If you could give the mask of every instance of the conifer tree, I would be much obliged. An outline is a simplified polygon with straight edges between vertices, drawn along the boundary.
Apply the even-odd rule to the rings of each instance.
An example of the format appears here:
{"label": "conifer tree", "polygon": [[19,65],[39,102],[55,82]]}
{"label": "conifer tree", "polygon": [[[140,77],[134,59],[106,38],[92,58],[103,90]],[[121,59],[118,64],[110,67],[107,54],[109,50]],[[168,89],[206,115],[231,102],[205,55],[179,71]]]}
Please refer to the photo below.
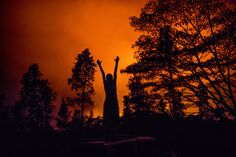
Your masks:
{"label": "conifer tree", "polygon": [[20,92],[20,98],[18,102],[16,103],[15,108],[15,113],[15,117],[20,129],[27,131],[32,131],[35,129],[49,129],[51,128],[50,123],[52,118],[52,114],[54,107],[53,102],[54,102],[56,98],[56,94],[50,86],[48,80],[44,79],[42,79],[42,75],[39,69],[39,68],[38,64],[32,64],[26,73],[25,72],[22,79],[20,82],[22,85]]}
{"label": "conifer tree", "polygon": [[141,78],[135,75],[131,76],[133,77],[130,77],[128,85],[130,92],[129,91],[128,95],[124,96],[125,113],[128,112],[130,113],[138,111],[145,112],[149,112],[152,108],[155,102],[153,100],[151,95],[146,91]]}
{"label": "conifer tree", "polygon": [[78,54],[76,58],[76,62],[72,70],[72,76],[68,79],[68,83],[70,86],[72,90],[76,92],[75,102],[77,102],[74,105],[75,108],[79,107],[80,109],[81,118],[83,119],[84,117],[85,108],[90,107],[91,110],[94,104],[92,97],[95,93],[93,85],[93,83],[95,79],[95,69],[96,65],[94,61],[93,57],[90,52],[88,48],[81,52],[83,53]]}
{"label": "conifer tree", "polygon": [[[142,43],[145,41],[139,41],[135,44],[140,47],[140,54],[137,56],[138,62],[135,64],[128,66],[123,72],[129,73],[137,75],[144,80],[142,85],[137,88],[145,90],[148,86],[150,88],[149,95],[154,95],[150,97],[149,101],[156,102],[162,100],[156,100],[159,98],[165,98],[164,102],[168,102],[169,109],[170,111],[165,113],[167,113],[174,118],[180,118],[184,116],[184,111],[183,113],[184,107],[180,95],[178,90],[179,84],[176,83],[175,79],[177,75],[175,74],[179,72],[177,68],[178,63],[176,60],[180,54],[174,50],[174,44],[173,40],[171,36],[171,30],[170,26],[165,26],[160,29],[159,37],[156,39],[144,39],[150,42],[146,44]],[[158,98],[157,96],[153,96],[158,94]]]}

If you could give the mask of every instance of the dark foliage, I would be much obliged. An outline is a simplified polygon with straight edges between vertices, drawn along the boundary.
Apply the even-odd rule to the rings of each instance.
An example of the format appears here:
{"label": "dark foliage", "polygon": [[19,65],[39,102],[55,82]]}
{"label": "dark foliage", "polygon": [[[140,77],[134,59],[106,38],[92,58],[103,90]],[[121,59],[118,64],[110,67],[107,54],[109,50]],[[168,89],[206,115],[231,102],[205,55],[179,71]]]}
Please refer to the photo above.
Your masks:
{"label": "dark foliage", "polygon": [[94,104],[92,97],[95,93],[94,89],[93,84],[95,77],[95,69],[96,65],[94,61],[93,57],[89,51],[89,49],[85,49],[82,53],[78,54],[76,61],[72,70],[72,76],[68,79],[68,83],[71,87],[72,90],[76,92],[76,96],[74,99],[76,103],[73,106],[78,109],[79,106],[80,110],[80,115],[83,119],[84,116],[85,108],[88,107],[92,108]]}
{"label": "dark foliage", "polygon": [[183,108],[190,107],[195,111],[199,109],[203,118],[225,119],[230,119],[235,118],[235,111],[236,107],[235,100],[235,56],[235,22],[235,5],[231,3],[224,3],[219,0],[214,1],[200,0],[174,0],[166,1],[159,0],[148,2],[141,11],[140,17],[131,17],[131,26],[143,34],[133,46],[138,48],[136,53],[137,63],[127,67],[123,72],[139,75],[143,78],[147,86],[152,87],[149,93],[157,93],[161,96],[154,101],[163,100],[168,106],[170,113],[173,117],[183,117]]}
{"label": "dark foliage", "polygon": [[69,98],[62,98],[61,101],[61,103],[59,111],[56,119],[57,121],[57,127],[58,127],[60,131],[66,131],[68,129],[69,125],[69,120],[70,112],[68,110],[69,103],[68,103]]}
{"label": "dark foliage", "polygon": [[144,86],[142,82],[141,78],[135,75],[129,79],[129,82],[128,86],[130,91],[128,95],[126,96],[124,96],[124,104],[125,108],[124,113],[125,111],[124,115],[129,114],[133,112],[140,111],[147,112],[145,111],[150,111],[152,107],[155,102],[153,102],[151,95],[150,96],[146,90],[145,92]]}
{"label": "dark foliage", "polygon": [[[154,155],[158,157],[167,156],[170,152],[174,152],[179,157],[196,157],[200,156],[204,157],[213,156],[217,157],[226,156],[232,156],[236,153],[234,147],[234,143],[236,139],[235,132],[236,128],[235,122],[229,121],[220,121],[200,120],[197,116],[182,120],[175,120],[154,112],[142,112],[138,111],[133,113],[129,120],[122,118],[122,124],[119,131],[116,135],[124,138],[122,139],[127,139],[130,137],[139,137],[148,136],[155,137],[159,145],[153,145],[157,153]],[[1,156],[8,156],[12,157],[21,156],[34,156],[38,157],[43,156],[58,156],[63,157],[78,156],[89,157],[92,155],[98,155],[101,153],[106,153],[106,149],[109,149],[108,146],[97,143],[96,142],[103,139],[112,142],[112,139],[116,137],[109,134],[104,134],[100,127],[94,127],[92,128],[85,128],[76,131],[62,132],[42,132],[26,133],[5,132],[4,134],[0,134],[2,147]],[[127,145],[119,144],[120,148],[125,148],[116,150],[118,154],[131,154],[126,152],[132,149],[131,145]],[[95,142],[92,146],[86,147],[86,142]],[[146,144],[142,141],[142,147],[139,147],[139,151],[144,149]],[[110,145],[112,148],[117,149],[116,147]],[[146,156],[144,155],[139,154],[139,156]]]}
{"label": "dark foliage", "polygon": [[17,128],[18,129],[24,131],[30,131],[44,129],[49,129],[51,128],[50,123],[52,118],[52,114],[54,107],[53,103],[56,97],[56,94],[50,86],[48,80],[44,79],[41,79],[42,75],[37,64],[32,64],[29,68],[28,70],[23,76],[22,80],[20,81],[22,85],[20,92],[20,100],[15,104],[14,111],[14,117],[16,122]]}
{"label": "dark foliage", "polygon": [[77,131],[82,129],[84,125],[84,119],[82,119],[80,111],[76,109],[76,111],[75,109],[72,117],[72,121],[70,123],[70,130],[77,130]]}

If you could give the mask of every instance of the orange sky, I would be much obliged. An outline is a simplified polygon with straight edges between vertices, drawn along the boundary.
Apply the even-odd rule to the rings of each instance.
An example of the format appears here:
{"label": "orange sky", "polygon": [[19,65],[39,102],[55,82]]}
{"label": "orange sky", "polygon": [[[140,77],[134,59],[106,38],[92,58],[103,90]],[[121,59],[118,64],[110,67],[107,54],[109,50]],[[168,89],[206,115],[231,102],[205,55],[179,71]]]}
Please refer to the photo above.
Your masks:
{"label": "orange sky", "polygon": [[[6,103],[13,104],[16,99],[16,96],[19,90],[19,82],[23,73],[27,71],[28,66],[32,63],[39,63],[40,68],[45,78],[48,78],[54,90],[58,93],[58,97],[70,95],[69,88],[66,80],[70,75],[76,55],[85,48],[89,48],[95,59],[102,59],[105,72],[113,72],[114,64],[113,58],[117,55],[121,57],[119,70],[125,67],[134,61],[133,57],[134,51],[131,46],[137,38],[137,34],[129,25],[129,17],[134,15],[138,16],[141,9],[147,0],[57,0],[53,1],[39,0],[32,1],[30,0],[16,0],[10,1],[4,0],[0,2],[1,23],[0,26],[1,31],[0,62],[0,71],[2,75],[0,78],[0,93],[4,94],[6,98]],[[96,91],[95,100],[96,115],[102,113],[102,106],[104,98],[104,93],[101,79],[101,75],[98,70],[96,73],[95,88]],[[118,74],[118,94],[120,106],[122,103],[122,97],[127,91],[127,75]]]}

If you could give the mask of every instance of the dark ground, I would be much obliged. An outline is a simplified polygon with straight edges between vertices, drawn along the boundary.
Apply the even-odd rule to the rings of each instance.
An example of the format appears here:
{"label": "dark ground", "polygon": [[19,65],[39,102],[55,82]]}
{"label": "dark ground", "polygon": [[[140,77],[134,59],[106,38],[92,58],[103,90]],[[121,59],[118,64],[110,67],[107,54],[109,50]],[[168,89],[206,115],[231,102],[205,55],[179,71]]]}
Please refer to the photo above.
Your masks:
{"label": "dark ground", "polygon": [[[164,152],[174,151],[178,157],[232,157],[236,156],[236,150],[235,146],[236,136],[236,122],[223,121],[219,122],[211,121],[185,120],[159,120],[149,119],[146,117],[142,117],[142,120],[136,119],[128,119],[125,124],[121,125],[121,129],[112,135],[104,134],[102,129],[85,129],[82,131],[71,131],[60,133],[45,131],[30,133],[17,133],[12,130],[5,130],[1,131],[0,142],[1,142],[0,153],[0,157],[22,157],[20,156],[40,157],[55,156],[60,157],[65,156],[67,157],[74,156],[78,157],[87,155],[82,155],[84,142],[92,139],[94,140],[101,139],[101,137],[111,137],[115,135],[128,135],[133,137],[146,136],[150,136],[155,138],[158,144],[154,146],[157,150]],[[103,149],[101,146],[97,146],[96,150]],[[99,156],[96,152],[94,156]],[[90,148],[86,148],[89,152]],[[91,150],[92,152],[94,148],[91,148]]]}

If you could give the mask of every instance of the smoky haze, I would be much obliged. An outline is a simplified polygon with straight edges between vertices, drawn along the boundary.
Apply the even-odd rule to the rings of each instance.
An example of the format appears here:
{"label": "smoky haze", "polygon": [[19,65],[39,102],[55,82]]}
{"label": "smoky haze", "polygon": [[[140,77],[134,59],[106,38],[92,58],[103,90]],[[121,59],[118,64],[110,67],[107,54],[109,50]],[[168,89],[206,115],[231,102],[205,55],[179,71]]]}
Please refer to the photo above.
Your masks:
{"label": "smoky haze", "polygon": [[[146,0],[93,0],[87,1],[77,0],[61,1],[63,0],[51,1],[31,1],[27,0],[19,1],[1,1],[1,22],[0,26],[1,30],[0,65],[1,74],[0,81],[0,93],[4,94],[6,104],[13,105],[17,98],[20,86],[19,82],[23,74],[32,63],[39,63],[40,68],[44,78],[48,79],[54,89],[58,94],[58,102],[60,101],[60,97],[72,95],[67,84],[67,79],[71,74],[71,70],[75,61],[75,56],[85,48],[89,48],[95,59],[102,59],[105,72],[113,73],[114,63],[115,56],[120,56],[121,60],[119,70],[125,67],[129,64],[133,62],[133,54],[134,50],[130,48],[137,38],[137,34],[129,25],[129,16],[138,15]],[[101,114],[101,111],[104,98],[104,92],[100,73],[97,68],[95,83],[95,87],[96,93],[95,98],[95,115]],[[126,85],[129,78],[125,75],[118,74],[118,90],[119,104],[122,105],[122,97],[127,91]]]}

